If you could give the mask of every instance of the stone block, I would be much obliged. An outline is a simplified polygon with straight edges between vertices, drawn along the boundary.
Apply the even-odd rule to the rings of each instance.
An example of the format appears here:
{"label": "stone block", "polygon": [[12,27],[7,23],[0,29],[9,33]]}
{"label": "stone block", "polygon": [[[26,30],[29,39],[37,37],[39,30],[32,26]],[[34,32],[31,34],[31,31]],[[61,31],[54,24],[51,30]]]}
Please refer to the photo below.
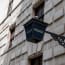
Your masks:
{"label": "stone block", "polygon": [[31,55],[33,51],[33,47],[32,43],[28,42],[27,41],[28,45],[27,48],[28,52],[28,56],[30,56]]}
{"label": "stone block", "polygon": [[55,61],[56,65],[65,65],[65,55],[60,55],[62,56],[57,57]]}
{"label": "stone block", "polygon": [[57,34],[62,34],[64,31],[64,24],[63,24],[59,26],[54,29],[53,32]]}
{"label": "stone block", "polygon": [[59,45],[57,46],[55,46],[54,49],[54,56],[57,56],[62,54],[65,53],[64,47],[63,47]]}
{"label": "stone block", "polygon": [[22,33],[22,40],[26,40],[26,32],[24,30]]}
{"label": "stone block", "polygon": [[15,62],[16,61],[12,61],[11,60],[10,65],[16,65]]}
{"label": "stone block", "polygon": [[48,41],[53,38],[48,34],[45,34],[44,38],[44,42]]}
{"label": "stone block", "polygon": [[32,43],[34,44],[32,44],[33,46],[32,50],[33,48],[33,53],[32,51],[33,54],[36,53],[37,49],[37,44]]}
{"label": "stone block", "polygon": [[46,61],[44,65],[55,65],[55,60],[53,59],[51,60]]}
{"label": "stone block", "polygon": [[22,54],[27,52],[27,45],[26,43],[23,47],[22,45],[22,49],[21,52]]}
{"label": "stone block", "polygon": [[15,53],[15,49],[13,50],[11,50],[11,59],[15,58],[16,57]]}
{"label": "stone block", "polygon": [[61,2],[63,0],[53,0],[53,4],[54,6]]}
{"label": "stone block", "polygon": [[56,20],[63,16],[64,15],[63,8],[61,8],[61,9],[56,12],[55,12],[54,16],[54,20]]}
{"label": "stone block", "polygon": [[60,24],[60,20],[57,24],[57,21],[56,24],[52,25],[53,26],[48,27],[48,31],[58,34],[62,34],[64,31],[64,23],[61,22]]}
{"label": "stone block", "polygon": [[23,23],[20,24],[16,27],[15,34],[16,35],[22,31],[24,30],[24,28],[22,24]]}
{"label": "stone block", "polygon": [[44,12],[45,13],[54,7],[53,6],[52,0],[48,0],[46,3],[45,1]]}
{"label": "stone block", "polygon": [[21,51],[20,47],[19,46],[15,48],[15,55],[18,56],[20,55]]}
{"label": "stone block", "polygon": [[45,15],[44,18],[44,22],[49,23],[49,24],[53,22],[53,18],[54,17],[50,16],[50,13],[49,15]]}
{"label": "stone block", "polygon": [[5,30],[1,32],[3,33],[0,33],[0,39],[3,38],[7,33],[8,35],[9,30],[8,32],[8,29]]}
{"label": "stone block", "polygon": [[2,55],[6,50],[7,52],[7,47],[5,46],[0,49],[1,50],[0,55]]}
{"label": "stone block", "polygon": [[51,58],[52,58],[52,48],[49,49],[44,51],[43,52],[43,60],[47,60]]}
{"label": "stone block", "polygon": [[[30,1],[28,0],[28,2],[24,1],[27,3],[22,3],[22,8],[17,20],[16,25],[17,25],[24,21],[25,19],[26,21],[26,17],[27,19],[30,14],[31,13],[32,15],[32,10],[31,12],[32,8],[30,8],[32,4],[31,1],[31,0]],[[25,5],[26,5],[26,6],[25,7]],[[22,18],[22,16],[23,16],[23,17]]]}
{"label": "stone block", "polygon": [[53,23],[53,18],[55,13],[55,9],[53,9],[51,10],[45,14],[44,18],[44,22],[48,23],[49,24]]}
{"label": "stone block", "polygon": [[14,41],[15,45],[16,45],[22,42],[24,38],[23,36],[23,32],[19,33],[14,39]]}
{"label": "stone block", "polygon": [[52,42],[47,42],[49,43],[44,44],[43,49],[43,51],[50,49],[51,47],[50,43]]}
{"label": "stone block", "polygon": [[20,65],[23,64],[21,65],[26,65],[27,64],[26,60],[22,60],[21,62],[20,60]]}
{"label": "stone block", "polygon": [[8,42],[7,41],[7,36],[1,40],[0,43],[0,47],[1,47],[5,46]]}
{"label": "stone block", "polygon": [[43,43],[39,42],[41,43],[38,43],[37,52],[41,51],[43,47]]}

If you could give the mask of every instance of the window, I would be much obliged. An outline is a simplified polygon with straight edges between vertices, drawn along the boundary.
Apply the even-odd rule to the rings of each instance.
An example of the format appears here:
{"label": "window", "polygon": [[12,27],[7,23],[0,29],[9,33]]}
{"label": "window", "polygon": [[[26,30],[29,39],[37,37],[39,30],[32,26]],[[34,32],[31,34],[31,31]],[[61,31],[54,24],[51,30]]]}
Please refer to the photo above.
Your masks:
{"label": "window", "polygon": [[10,42],[11,41],[14,39],[14,33],[15,29],[14,28],[10,30],[11,36]]}
{"label": "window", "polygon": [[9,29],[10,33],[10,42],[9,49],[12,45],[12,42],[14,39],[15,28],[16,24],[15,23],[11,25]]}
{"label": "window", "polygon": [[[34,4],[34,7],[33,6],[34,14],[35,14],[35,16],[41,17],[40,19],[42,19],[42,21],[44,16],[42,16],[44,12],[44,2],[40,3],[36,8]],[[41,16],[42,16],[42,17]]]}
{"label": "window", "polygon": [[35,58],[31,59],[31,65],[42,65],[42,56],[42,55]]}

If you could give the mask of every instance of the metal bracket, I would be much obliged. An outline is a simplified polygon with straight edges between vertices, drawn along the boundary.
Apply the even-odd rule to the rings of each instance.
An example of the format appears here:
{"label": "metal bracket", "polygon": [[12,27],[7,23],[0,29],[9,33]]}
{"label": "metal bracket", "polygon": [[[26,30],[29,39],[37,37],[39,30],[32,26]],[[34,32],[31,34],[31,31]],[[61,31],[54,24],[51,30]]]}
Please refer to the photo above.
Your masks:
{"label": "metal bracket", "polygon": [[65,48],[65,37],[57,34],[51,32],[45,31],[46,33],[50,34],[55,41],[58,41],[59,44]]}

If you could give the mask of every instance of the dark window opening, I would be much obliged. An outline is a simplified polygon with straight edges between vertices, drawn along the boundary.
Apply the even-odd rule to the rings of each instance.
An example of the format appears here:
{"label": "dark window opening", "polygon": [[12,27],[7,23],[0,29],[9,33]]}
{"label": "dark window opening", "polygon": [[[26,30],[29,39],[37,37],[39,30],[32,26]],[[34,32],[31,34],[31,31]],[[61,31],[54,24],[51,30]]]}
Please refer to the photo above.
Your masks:
{"label": "dark window opening", "polygon": [[42,21],[44,16],[42,16],[44,13],[44,3],[43,1],[40,5],[35,8],[34,9],[35,16],[42,17],[40,18]]}
{"label": "dark window opening", "polygon": [[15,23],[11,25],[10,28],[11,40],[15,39],[14,38],[15,28],[16,24]]}
{"label": "dark window opening", "polygon": [[42,56],[42,55],[35,58],[31,59],[30,64],[33,65],[42,65]]}
{"label": "dark window opening", "polygon": [[12,45],[12,42],[14,39],[15,28],[16,24],[15,23],[11,25],[9,29],[10,31],[10,42],[9,49]]}

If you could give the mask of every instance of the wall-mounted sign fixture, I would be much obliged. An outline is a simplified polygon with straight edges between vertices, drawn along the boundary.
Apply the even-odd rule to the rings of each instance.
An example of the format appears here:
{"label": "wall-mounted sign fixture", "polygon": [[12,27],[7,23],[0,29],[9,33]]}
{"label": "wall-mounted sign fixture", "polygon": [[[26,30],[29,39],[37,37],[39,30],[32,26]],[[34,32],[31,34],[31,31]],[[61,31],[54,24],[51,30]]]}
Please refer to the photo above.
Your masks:
{"label": "wall-mounted sign fixture", "polygon": [[47,23],[43,23],[43,22],[37,19],[33,18],[31,19],[25,24],[24,25],[26,34],[26,38],[28,41],[36,43],[42,40],[44,35],[45,30],[48,25]]}
{"label": "wall-mounted sign fixture", "polygon": [[31,42],[37,43],[41,41],[43,38],[45,33],[47,33],[51,35],[55,41],[58,41],[60,45],[63,45],[61,46],[65,47],[65,37],[51,32],[47,31],[46,30],[46,29],[48,25],[49,24],[42,22],[44,21],[39,21],[41,20],[37,18],[33,18],[31,19],[25,24],[24,25],[25,30],[26,34],[26,39]]}

